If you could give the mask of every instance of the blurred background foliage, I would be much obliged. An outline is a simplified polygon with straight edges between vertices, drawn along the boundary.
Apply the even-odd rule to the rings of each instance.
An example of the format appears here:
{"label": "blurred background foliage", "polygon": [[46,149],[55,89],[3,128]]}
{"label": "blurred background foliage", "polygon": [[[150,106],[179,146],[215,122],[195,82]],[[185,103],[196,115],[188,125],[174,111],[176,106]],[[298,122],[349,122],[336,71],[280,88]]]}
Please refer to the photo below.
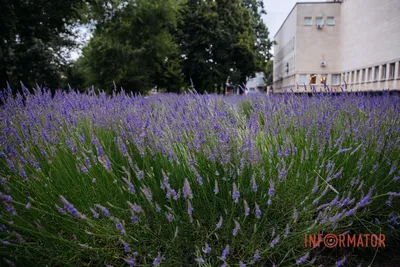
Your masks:
{"label": "blurred background foliage", "polygon": [[[15,90],[23,83],[29,88],[38,86],[66,89],[70,87],[84,91],[92,86],[111,92],[115,85],[129,92],[146,93],[153,88],[170,92],[179,92],[193,83],[198,92],[222,92],[227,82],[236,85],[242,84],[257,72],[268,72],[268,63],[271,57],[270,50],[273,43],[269,38],[269,32],[261,17],[266,13],[261,0],[112,0],[68,0],[62,1],[34,0],[0,0],[0,38],[0,76],[1,88],[7,87],[7,83]],[[86,30],[92,37],[86,41],[82,40],[82,29]],[[82,50],[78,57],[70,58],[71,51]]]}

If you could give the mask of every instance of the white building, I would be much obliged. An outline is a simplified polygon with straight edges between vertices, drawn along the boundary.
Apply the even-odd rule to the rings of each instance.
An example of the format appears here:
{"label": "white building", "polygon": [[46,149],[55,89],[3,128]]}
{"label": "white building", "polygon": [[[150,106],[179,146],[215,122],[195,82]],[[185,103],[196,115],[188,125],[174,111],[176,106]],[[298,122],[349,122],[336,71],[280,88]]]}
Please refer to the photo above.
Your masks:
{"label": "white building", "polygon": [[386,89],[400,89],[400,0],[343,0],[340,1],[297,3],[292,10],[274,37],[278,44],[274,47],[274,92],[283,92],[291,89],[301,91],[305,90],[304,84],[308,85],[306,91],[310,91],[310,84],[315,86],[318,91],[325,84],[336,91],[347,82],[348,90],[372,91]]}

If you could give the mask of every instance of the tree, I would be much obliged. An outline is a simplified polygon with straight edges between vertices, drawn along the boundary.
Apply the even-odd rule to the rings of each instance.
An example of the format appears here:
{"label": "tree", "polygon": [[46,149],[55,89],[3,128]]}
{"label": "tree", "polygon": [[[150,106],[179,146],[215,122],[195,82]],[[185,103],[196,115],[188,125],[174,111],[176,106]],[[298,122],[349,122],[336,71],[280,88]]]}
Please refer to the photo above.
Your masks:
{"label": "tree", "polygon": [[96,27],[93,37],[83,50],[84,64],[87,69],[87,80],[86,85],[94,85],[103,89],[109,90],[113,88],[113,82],[128,91],[139,92],[145,92],[155,86],[161,86],[171,91],[180,87],[181,71],[178,47],[170,32],[177,27],[178,13],[181,3],[175,0],[138,0],[126,2],[126,5],[115,10],[108,20],[102,22],[101,27]]}
{"label": "tree", "polygon": [[272,84],[273,82],[273,60],[271,60],[269,61],[268,62],[266,66],[265,75],[265,80],[266,84]]}
{"label": "tree", "polygon": [[46,0],[0,0],[1,11],[0,22],[0,82],[1,88],[5,88],[8,81],[13,89],[19,88],[19,81],[23,81],[28,86],[34,86],[36,83],[54,88],[58,86],[60,81],[60,71],[65,64],[64,55],[64,51],[70,47],[74,46],[76,37],[73,31],[73,26],[81,17],[80,10],[92,1],[76,0],[50,1]]}
{"label": "tree", "polygon": [[256,38],[255,47],[257,59],[257,67],[256,71],[264,71],[268,62],[269,62],[272,57],[270,51],[275,42],[269,39],[269,32],[267,27],[262,19],[262,16],[267,14],[265,10],[264,5],[262,0],[242,0],[244,6],[250,11],[252,19],[252,28],[255,34]]}
{"label": "tree", "polygon": [[[266,61],[269,56],[269,50],[272,45],[268,38],[268,32],[261,18],[261,12],[257,7],[254,11],[249,4],[244,0],[207,0],[203,1],[189,0],[183,12],[183,20],[179,26],[178,35],[179,44],[184,58],[183,69],[185,80],[192,80],[198,92],[213,91],[216,87],[220,92],[228,81],[233,84],[242,84],[257,71],[264,70]],[[258,32],[265,29],[264,33]]]}

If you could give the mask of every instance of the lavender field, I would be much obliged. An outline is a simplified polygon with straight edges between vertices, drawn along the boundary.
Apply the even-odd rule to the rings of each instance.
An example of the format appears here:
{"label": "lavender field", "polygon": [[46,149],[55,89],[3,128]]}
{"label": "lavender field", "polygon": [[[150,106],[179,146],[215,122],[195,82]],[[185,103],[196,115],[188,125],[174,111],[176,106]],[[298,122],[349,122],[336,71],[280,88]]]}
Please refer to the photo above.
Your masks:
{"label": "lavender field", "polygon": [[[12,98],[10,91],[2,91],[0,98],[0,265],[33,266],[335,266],[381,266],[376,260],[399,248],[400,178],[400,95],[369,96],[356,94],[300,96],[288,95],[229,97],[191,94],[179,95],[130,96],[122,92],[111,95],[95,91],[84,93],[57,91],[53,97],[49,91],[37,90],[32,94],[25,89],[24,93]],[[386,235],[386,248],[362,248],[348,249],[308,248],[304,247],[304,235],[320,233],[382,233]]]}

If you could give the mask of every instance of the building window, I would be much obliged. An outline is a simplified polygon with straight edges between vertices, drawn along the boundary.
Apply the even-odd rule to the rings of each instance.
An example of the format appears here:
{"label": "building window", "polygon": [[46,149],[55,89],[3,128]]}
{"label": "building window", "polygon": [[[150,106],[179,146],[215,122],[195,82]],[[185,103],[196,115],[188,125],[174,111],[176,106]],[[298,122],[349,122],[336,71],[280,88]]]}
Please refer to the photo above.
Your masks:
{"label": "building window", "polygon": [[307,26],[311,26],[312,24],[312,17],[305,17],[304,20],[304,25]]}
{"label": "building window", "polygon": [[299,84],[303,85],[306,84],[307,84],[307,75],[305,74],[301,74],[299,77]]}
{"label": "building window", "polygon": [[389,65],[389,79],[394,79],[395,75],[395,63],[393,63]]}
{"label": "building window", "polygon": [[310,84],[316,84],[316,74],[311,74],[310,77]]}
{"label": "building window", "polygon": [[369,81],[373,81],[373,68],[369,68]]}
{"label": "building window", "polygon": [[316,17],[316,24],[317,26],[321,25],[322,27],[323,23],[323,17]]}
{"label": "building window", "polygon": [[320,84],[321,83],[322,84],[326,84],[327,80],[327,75],[325,74],[321,74]]}
{"label": "building window", "polygon": [[381,80],[385,80],[386,78],[386,65],[382,65]]}
{"label": "building window", "polygon": [[332,77],[332,85],[339,85],[340,81],[340,74],[333,74]]}
{"label": "building window", "polygon": [[379,67],[377,67],[379,66],[375,67],[374,77],[374,81],[377,81],[378,79],[379,71]]}
{"label": "building window", "polygon": [[360,79],[359,81],[360,75],[360,70],[354,72],[357,74],[355,75],[355,79],[354,83],[359,83]]}
{"label": "building window", "polygon": [[333,17],[327,17],[327,25],[331,26],[335,25],[335,18]]}

